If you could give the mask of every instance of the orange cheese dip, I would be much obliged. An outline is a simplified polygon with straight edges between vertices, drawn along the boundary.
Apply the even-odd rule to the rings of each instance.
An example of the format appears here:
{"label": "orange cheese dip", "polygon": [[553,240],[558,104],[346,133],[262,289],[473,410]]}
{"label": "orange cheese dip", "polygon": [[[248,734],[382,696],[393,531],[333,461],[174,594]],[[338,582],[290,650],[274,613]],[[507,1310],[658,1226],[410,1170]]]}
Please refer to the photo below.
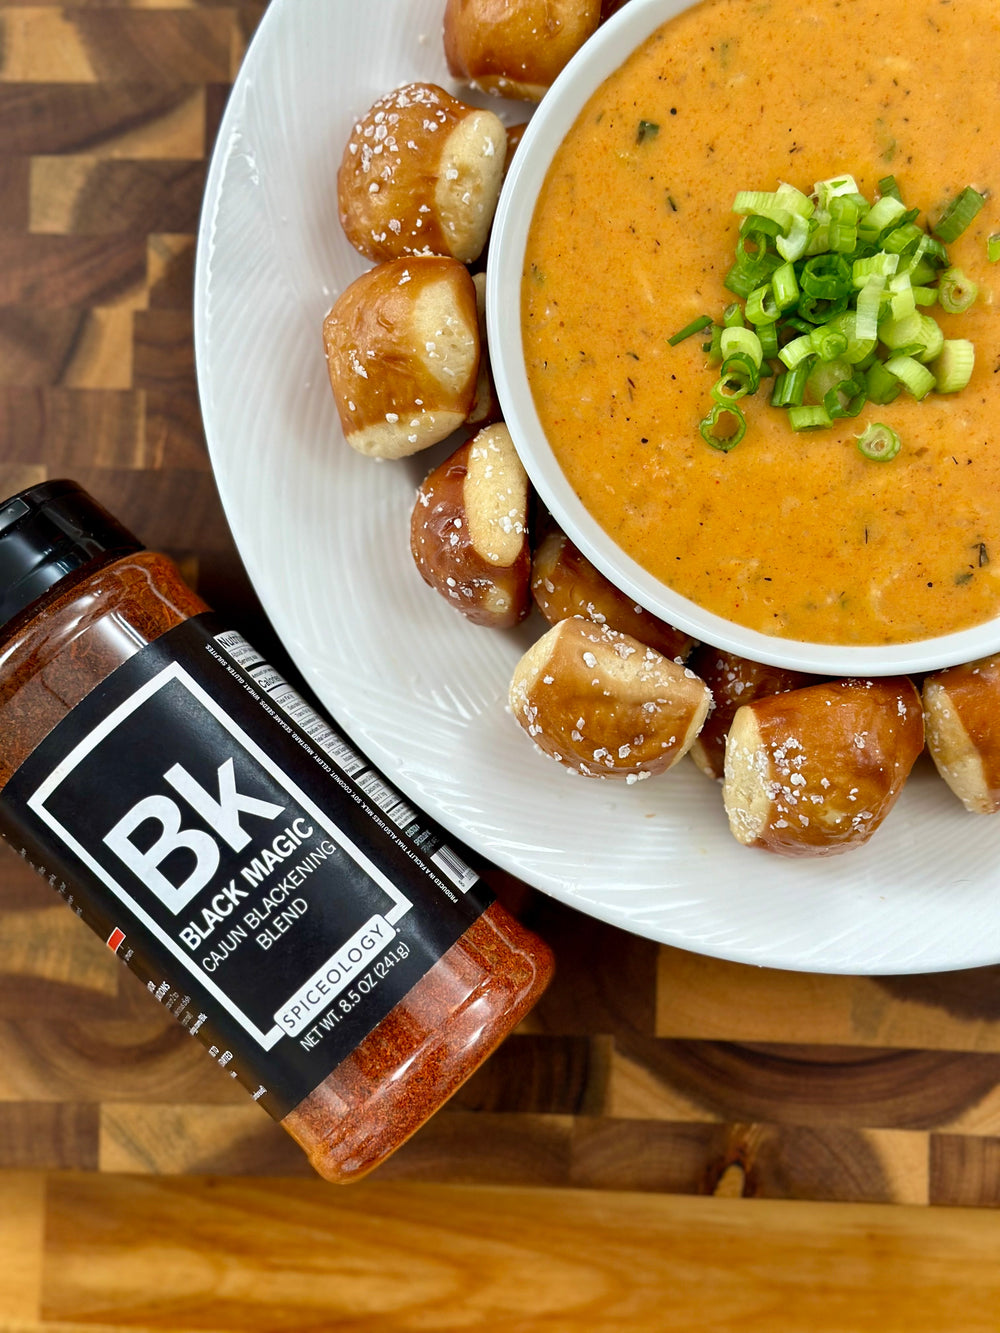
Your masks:
{"label": "orange cheese dip", "polygon": [[[987,261],[986,237],[1000,228],[1000,9],[990,0],[707,0],[660,28],[593,96],[555,156],[533,218],[524,263],[522,315],[528,372],[537,409],[556,456],[586,508],[625,551],[677,592],[744,626],[791,638],[844,645],[904,643],[973,625],[1000,613],[1000,268]],[[815,181],[845,173],[873,200],[880,177],[895,174],[905,203],[932,220],[966,184],[987,194],[987,204],[948,254],[980,288],[973,308],[955,317],[931,307],[947,338],[966,337],[976,344],[976,369],[963,392],[915,400],[908,393],[823,431],[793,432],[784,412],[769,406],[771,380],[743,402],[747,435],[729,454],[708,447],[698,433],[719,368],[708,363],[701,334],[671,348],[667,338],[700,315],[720,316],[733,297],[722,284],[734,257],[739,218],[730,211],[737,189],[774,189],[784,180],[810,193]],[[856,436],[873,420],[893,426],[904,444],[892,462],[867,461],[856,448]]]}

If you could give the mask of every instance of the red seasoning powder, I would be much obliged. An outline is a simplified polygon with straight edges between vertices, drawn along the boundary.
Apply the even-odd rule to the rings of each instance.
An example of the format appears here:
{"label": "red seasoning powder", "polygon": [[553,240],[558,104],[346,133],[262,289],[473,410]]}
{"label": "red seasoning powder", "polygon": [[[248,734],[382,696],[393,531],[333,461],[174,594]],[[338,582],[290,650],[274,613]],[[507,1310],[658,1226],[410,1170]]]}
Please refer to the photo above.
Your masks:
{"label": "red seasoning powder", "polygon": [[528,1011],[551,977],[552,958],[547,946],[510,916],[443,837],[187,587],[170,559],[149,551],[73,483],[52,481],[0,504],[0,828],[232,1077],[238,1078],[299,1143],[319,1173],[333,1182],[359,1179],[408,1138],[484,1060]]}

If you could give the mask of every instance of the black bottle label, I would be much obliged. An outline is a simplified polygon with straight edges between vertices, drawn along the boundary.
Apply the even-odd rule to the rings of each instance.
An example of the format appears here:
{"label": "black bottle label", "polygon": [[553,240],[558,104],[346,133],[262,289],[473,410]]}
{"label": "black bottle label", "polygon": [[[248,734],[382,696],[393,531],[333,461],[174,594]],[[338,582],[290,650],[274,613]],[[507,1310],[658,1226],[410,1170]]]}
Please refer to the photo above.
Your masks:
{"label": "black bottle label", "polygon": [[0,825],[5,837],[53,883],[170,1010],[277,1119],[288,1113],[366,1037],[493,900],[485,885],[424,816],[416,811],[241,638],[208,614],[186,621],[136,653],[84,699],[29,757],[0,794]]}

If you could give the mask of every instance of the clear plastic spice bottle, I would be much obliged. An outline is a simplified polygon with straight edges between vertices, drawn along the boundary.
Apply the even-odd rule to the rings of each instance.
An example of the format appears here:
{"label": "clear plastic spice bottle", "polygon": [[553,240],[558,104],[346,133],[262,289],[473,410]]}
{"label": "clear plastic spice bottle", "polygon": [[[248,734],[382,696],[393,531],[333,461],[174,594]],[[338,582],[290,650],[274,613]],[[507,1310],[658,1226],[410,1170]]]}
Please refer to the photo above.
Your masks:
{"label": "clear plastic spice bottle", "polygon": [[0,830],[225,1069],[286,1128],[326,1179],[345,1182],[363,1176],[410,1136],[490,1053],[533,1005],[552,975],[550,950],[506,911],[427,818],[415,810],[248,645],[188,588],[170,559],[147,550],[74,483],[62,480],[30,488],[0,506]]}

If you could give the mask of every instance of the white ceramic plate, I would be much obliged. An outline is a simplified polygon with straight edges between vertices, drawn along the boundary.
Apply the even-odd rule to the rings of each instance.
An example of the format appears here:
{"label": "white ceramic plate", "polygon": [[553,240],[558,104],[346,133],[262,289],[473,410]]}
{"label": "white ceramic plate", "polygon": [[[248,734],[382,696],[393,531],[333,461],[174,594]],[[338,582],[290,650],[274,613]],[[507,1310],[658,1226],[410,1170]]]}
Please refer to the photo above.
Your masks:
{"label": "white ceramic plate", "polygon": [[[467,843],[560,901],[652,939],[735,960],[796,969],[857,973],[918,972],[1000,961],[1000,821],[966,815],[929,768],[915,773],[895,810],[869,846],[824,862],[793,862],[740,848],[729,835],[717,788],[685,761],[666,777],[626,788],[574,778],[535,752],[504,707],[514,663],[543,627],[535,618],[513,633],[495,633],[468,624],[419,580],[408,552],[408,523],[415,487],[443,449],[398,463],[377,463],[354,454],[340,434],[321,351],[320,324],[335,295],[366,267],[338,231],[334,176],[351,123],[381,94],[409,79],[429,79],[450,86],[440,46],[441,0],[380,0],[376,11],[351,0],[272,0],[231,94],[207,184],[196,275],[196,352],[205,426],[220,492],[238,547],[269,616],[304,676],[335,719],[404,792]],[[507,120],[525,119],[526,109],[515,103],[503,110]]]}

